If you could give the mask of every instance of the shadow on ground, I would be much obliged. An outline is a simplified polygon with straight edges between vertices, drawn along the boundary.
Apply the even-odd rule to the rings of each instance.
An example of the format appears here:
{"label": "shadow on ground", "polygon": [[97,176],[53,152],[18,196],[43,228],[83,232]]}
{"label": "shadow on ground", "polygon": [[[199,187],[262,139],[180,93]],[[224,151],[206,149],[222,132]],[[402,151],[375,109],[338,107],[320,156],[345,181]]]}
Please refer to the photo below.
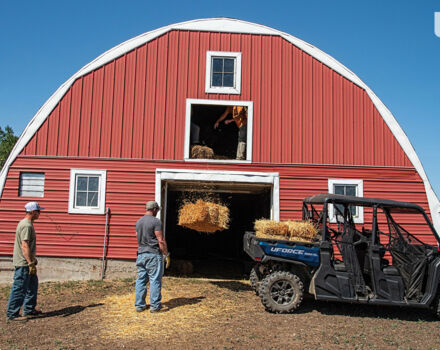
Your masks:
{"label": "shadow on ground", "polygon": [[221,288],[225,288],[232,291],[251,291],[252,289],[250,285],[239,281],[210,281],[210,283],[217,286]]}
{"label": "shadow on ground", "polygon": [[170,299],[170,300],[163,303],[165,305],[171,310],[171,309],[187,305],[193,305],[201,302],[201,301],[206,298],[204,296],[200,296],[198,297],[188,298],[182,297]]}
{"label": "shadow on ground", "polygon": [[325,315],[334,316],[362,317],[369,318],[395,319],[405,321],[420,322],[418,321],[433,322],[438,322],[438,320],[432,312],[428,309],[420,309],[391,306],[367,305],[360,305],[344,303],[316,301],[311,297],[304,298],[304,300],[300,308],[294,313],[305,314],[314,311],[314,310]]}
{"label": "shadow on ground", "polygon": [[104,305],[101,303],[97,303],[99,304],[92,304],[85,306],[79,305],[66,307],[61,309],[43,313],[43,314],[33,317],[31,318],[34,319],[38,319],[52,317],[58,316],[67,317],[81,312],[87,308],[89,308],[98,307]]}

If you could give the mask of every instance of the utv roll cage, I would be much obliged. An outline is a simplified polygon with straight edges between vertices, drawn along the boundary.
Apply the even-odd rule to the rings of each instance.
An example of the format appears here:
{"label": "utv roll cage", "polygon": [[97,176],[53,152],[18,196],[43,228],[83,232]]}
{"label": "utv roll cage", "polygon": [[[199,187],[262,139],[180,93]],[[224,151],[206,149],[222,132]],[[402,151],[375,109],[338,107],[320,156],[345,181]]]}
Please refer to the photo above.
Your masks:
{"label": "utv roll cage", "polygon": [[[406,292],[404,297],[408,300],[421,300],[423,296],[423,289],[426,281],[425,276],[426,269],[434,254],[439,249],[423,242],[399,224],[392,215],[396,213],[421,214],[424,218],[437,242],[440,247],[440,241],[436,231],[425,212],[419,205],[413,203],[396,201],[384,199],[367,198],[333,194],[320,194],[303,199],[303,219],[309,219],[319,227],[322,235],[322,240],[331,242],[335,244],[340,253],[344,263],[334,267],[338,269],[346,270],[350,275],[354,285],[355,292],[364,295],[368,293],[368,288],[365,279],[365,272],[371,269],[365,263],[365,254],[368,254],[368,248],[371,243],[379,247],[381,259],[378,265],[389,273],[393,273],[392,269],[397,268],[402,277]],[[366,229],[364,225],[359,229],[360,224],[354,223],[351,207],[372,207],[372,218],[371,229]],[[382,210],[386,218],[386,224],[388,232],[380,231],[378,223],[378,209]],[[329,205],[333,205],[337,228],[329,223]],[[390,254],[394,266],[389,268],[387,259],[383,259],[386,252]],[[321,211],[316,209],[316,205],[322,205]],[[387,242],[382,242],[385,237]]]}

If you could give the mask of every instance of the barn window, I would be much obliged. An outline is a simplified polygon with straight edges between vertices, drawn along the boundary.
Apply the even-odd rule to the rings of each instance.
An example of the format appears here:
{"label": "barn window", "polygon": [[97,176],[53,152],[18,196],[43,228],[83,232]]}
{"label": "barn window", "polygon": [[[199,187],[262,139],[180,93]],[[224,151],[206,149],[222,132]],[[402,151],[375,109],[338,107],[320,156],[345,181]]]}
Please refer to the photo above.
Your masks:
{"label": "barn window", "polygon": [[[329,193],[345,195],[361,197],[363,196],[363,180],[353,179],[328,179],[328,187]],[[363,212],[363,207],[351,206],[349,208],[353,217],[355,223],[364,223]],[[329,217],[332,222],[336,222],[336,213],[338,212],[331,204],[329,207]],[[342,212],[344,211],[342,206],[334,205]]]}
{"label": "barn window", "polygon": [[188,161],[233,162],[250,162],[252,153],[252,132],[253,106],[252,102],[246,101],[203,100],[195,99],[187,99],[185,138],[185,147],[184,158]]}
{"label": "barn window", "polygon": [[241,53],[237,52],[220,52],[208,51],[206,58],[206,70],[205,93],[241,94]]}
{"label": "barn window", "polygon": [[69,201],[69,213],[98,214],[104,214],[105,208],[106,170],[78,169],[71,169]]}
{"label": "barn window", "polygon": [[44,193],[45,173],[22,172],[20,173],[19,188],[19,196],[24,197],[44,197]]}

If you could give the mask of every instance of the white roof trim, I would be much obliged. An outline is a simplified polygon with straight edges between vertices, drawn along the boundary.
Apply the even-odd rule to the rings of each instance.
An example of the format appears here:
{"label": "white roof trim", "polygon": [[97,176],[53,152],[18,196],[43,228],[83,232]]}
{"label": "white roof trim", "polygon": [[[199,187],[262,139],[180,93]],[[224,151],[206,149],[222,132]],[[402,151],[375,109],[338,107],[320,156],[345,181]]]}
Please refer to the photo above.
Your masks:
{"label": "white roof trim", "polygon": [[140,35],[116,46],[101,55],[82,68],[62,85],[58,89],[37,112],[24,130],[6,162],[0,174],[0,197],[3,190],[7,174],[10,166],[22,150],[46,119],[76,79],[90,72],[111,61],[127,52],[156,38],[171,30],[210,31],[215,32],[245,33],[280,36],[323,63],[354,83],[365,89],[378,110],[424,182],[431,213],[436,231],[440,233],[440,203],[430,184],[423,167],[415,151],[408,138],[392,114],[368,86],[356,75],[335,59],[312,45],[289,34],[261,25],[235,19],[223,18],[212,18],[195,20],[169,25]]}

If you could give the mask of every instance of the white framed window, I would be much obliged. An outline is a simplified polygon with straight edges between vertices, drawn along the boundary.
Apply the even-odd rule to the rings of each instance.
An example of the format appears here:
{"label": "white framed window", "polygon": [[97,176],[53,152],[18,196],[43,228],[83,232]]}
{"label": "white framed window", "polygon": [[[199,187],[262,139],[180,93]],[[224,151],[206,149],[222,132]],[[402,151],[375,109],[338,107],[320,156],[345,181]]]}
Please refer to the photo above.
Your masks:
{"label": "white framed window", "polygon": [[[363,180],[357,179],[328,179],[328,189],[329,193],[336,194],[355,196],[359,197],[363,197]],[[355,206],[349,208],[352,212],[354,223],[364,223],[364,216],[363,207]],[[336,222],[335,209],[333,205],[329,205],[329,216],[330,222]]]}
{"label": "white framed window", "polygon": [[[250,163],[252,159],[253,107],[253,102],[247,101],[213,100],[203,99],[186,99],[186,106],[185,133],[184,156],[184,161],[213,162]],[[235,123],[231,123],[224,125],[230,117],[228,117],[220,123],[220,127],[216,129],[214,127],[215,123],[223,113],[227,107],[233,107],[238,106],[246,107],[246,133],[244,149],[245,158],[237,159],[240,136],[240,130]],[[214,154],[214,158],[205,159],[193,158],[191,154],[191,150],[194,144],[204,144],[213,149]],[[229,156],[224,156],[223,147],[229,147],[230,152]],[[229,128],[229,135],[227,130],[221,131],[222,126]],[[210,143],[214,137],[216,142]]]}
{"label": "white framed window", "polygon": [[229,52],[207,51],[206,58],[206,67],[205,90],[206,93],[235,94],[241,94],[241,52]]}
{"label": "white framed window", "polygon": [[20,172],[19,185],[19,197],[44,197],[44,191],[45,175],[44,173],[24,172]]}
{"label": "white framed window", "polygon": [[69,213],[92,214],[105,214],[105,202],[106,180],[106,170],[84,169],[71,169],[69,199]]}

